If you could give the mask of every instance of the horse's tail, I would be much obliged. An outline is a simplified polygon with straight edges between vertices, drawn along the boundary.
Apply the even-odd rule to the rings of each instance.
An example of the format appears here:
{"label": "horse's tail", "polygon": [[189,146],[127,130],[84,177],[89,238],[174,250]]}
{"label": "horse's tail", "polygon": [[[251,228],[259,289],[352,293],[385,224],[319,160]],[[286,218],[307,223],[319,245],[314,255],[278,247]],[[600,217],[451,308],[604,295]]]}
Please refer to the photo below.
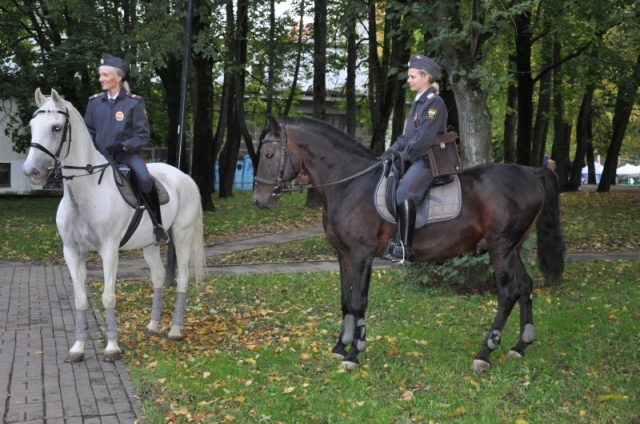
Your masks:
{"label": "horse's tail", "polygon": [[190,260],[190,265],[193,269],[196,283],[196,287],[200,285],[204,278],[206,269],[206,259],[204,251],[203,215],[202,207],[199,201],[198,204],[198,208],[194,232],[191,245]]}
{"label": "horse's tail", "polygon": [[560,216],[559,197],[560,188],[558,178],[551,170],[544,168],[536,168],[536,173],[543,185],[545,190],[545,202],[541,213],[537,222],[537,254],[539,267],[544,276],[553,281],[560,281],[564,270],[564,244],[561,226]]}

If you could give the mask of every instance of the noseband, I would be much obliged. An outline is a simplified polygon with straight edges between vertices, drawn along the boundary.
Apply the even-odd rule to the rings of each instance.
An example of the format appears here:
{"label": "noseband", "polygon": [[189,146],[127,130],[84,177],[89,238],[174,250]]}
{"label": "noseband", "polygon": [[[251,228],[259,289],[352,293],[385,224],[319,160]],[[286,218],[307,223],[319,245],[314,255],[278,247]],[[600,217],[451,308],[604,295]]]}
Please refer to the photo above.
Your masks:
{"label": "noseband", "polygon": [[[56,110],[38,110],[33,114],[32,118],[39,114],[52,113],[58,113],[65,116],[65,121],[59,146],[55,154],[40,144],[32,141],[29,146],[39,150],[51,157],[54,161],[54,166],[48,169],[54,169],[54,176],[57,178],[69,179],[70,180],[78,176],[93,175],[94,170],[102,168],[102,171],[99,183],[109,163],[93,166],[95,165],[88,164],[83,167],[63,165],[61,165],[60,156],[63,146],[67,140],[67,131],[69,135],[67,151],[65,158],[69,155],[72,139],[72,131],[69,120],[68,107],[66,111]],[[81,169],[87,171],[87,174],[82,175],[66,176],[62,175],[61,170],[63,169]]]}
{"label": "noseband", "polygon": [[254,184],[274,185],[272,197],[288,192],[296,191],[293,187],[293,183],[290,185],[285,184],[284,179],[284,175],[287,163],[289,161],[293,170],[293,165],[287,144],[287,135],[286,126],[281,125],[284,137],[279,139],[266,139],[261,143],[265,144],[279,142],[281,143],[281,150],[280,167],[277,181],[263,179],[258,176],[254,177]]}

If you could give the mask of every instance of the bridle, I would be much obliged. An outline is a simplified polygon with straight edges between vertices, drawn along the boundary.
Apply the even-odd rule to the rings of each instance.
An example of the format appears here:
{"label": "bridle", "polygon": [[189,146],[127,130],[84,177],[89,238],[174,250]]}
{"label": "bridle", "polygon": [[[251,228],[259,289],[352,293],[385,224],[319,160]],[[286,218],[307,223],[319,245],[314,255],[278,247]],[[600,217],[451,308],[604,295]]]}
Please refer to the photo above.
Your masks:
{"label": "bridle", "polygon": [[281,148],[280,167],[277,181],[263,179],[258,176],[254,177],[254,184],[274,185],[272,196],[277,196],[281,194],[296,191],[294,188],[294,183],[287,185],[284,181],[284,174],[286,169],[287,161],[291,164],[291,168],[293,169],[293,165],[291,157],[289,153],[287,142],[287,133],[285,125],[281,125],[283,132],[283,138],[275,139],[264,139],[262,143],[265,144],[280,142],[281,144]]}
{"label": "bridle", "polygon": [[293,165],[287,144],[288,141],[286,127],[284,124],[279,124],[283,130],[283,138],[273,139],[266,139],[261,143],[265,144],[277,142],[281,142],[281,148],[280,167],[277,181],[269,180],[258,177],[254,177],[254,185],[258,184],[269,185],[274,185],[272,197],[280,195],[284,193],[288,193],[338,184],[358,177],[383,164],[385,161],[378,161],[373,165],[349,177],[329,183],[318,185],[299,185],[296,187],[294,180],[288,186],[284,181],[284,174],[288,162],[293,170]]}
{"label": "bridle", "polygon": [[[59,146],[55,154],[40,144],[35,142],[31,142],[30,146],[43,152],[54,160],[54,165],[48,169],[54,169],[54,177],[70,180],[76,177],[91,175],[98,169],[102,169],[99,184],[100,184],[104,172],[109,165],[108,163],[93,166],[95,165],[88,164],[83,167],[77,166],[63,165],[61,164],[60,155],[64,145],[67,140],[67,132],[69,136],[68,139],[67,151],[65,158],[69,155],[72,139],[72,129],[69,120],[69,113],[67,107],[66,111],[56,110],[45,110],[41,109],[34,112],[32,118],[39,114],[52,113],[57,113],[65,116],[65,121]],[[62,175],[62,169],[81,169],[87,171],[87,174],[68,176]]]}

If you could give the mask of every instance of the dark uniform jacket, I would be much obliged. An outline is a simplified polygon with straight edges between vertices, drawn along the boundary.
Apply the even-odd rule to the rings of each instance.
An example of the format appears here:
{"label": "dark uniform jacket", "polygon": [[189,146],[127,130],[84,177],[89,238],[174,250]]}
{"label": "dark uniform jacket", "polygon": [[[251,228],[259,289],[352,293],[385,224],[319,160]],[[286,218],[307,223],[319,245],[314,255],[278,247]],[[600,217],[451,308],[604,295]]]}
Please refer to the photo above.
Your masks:
{"label": "dark uniform jacket", "polygon": [[107,147],[115,144],[122,143],[126,150],[126,155],[135,154],[139,155],[142,147],[149,144],[150,133],[148,121],[146,115],[144,100],[138,95],[127,93],[123,88],[118,94],[113,104],[109,101],[107,92],[93,95],[89,99],[84,119],[87,127],[97,149],[104,152]]}
{"label": "dark uniform jacket", "polygon": [[417,100],[413,102],[412,108],[407,120],[404,134],[400,136],[390,148],[399,152],[401,152],[403,160],[413,163],[423,158],[427,153],[437,134],[446,132],[448,112],[444,103],[441,97],[435,93],[435,87],[430,87],[427,91],[422,94]]}

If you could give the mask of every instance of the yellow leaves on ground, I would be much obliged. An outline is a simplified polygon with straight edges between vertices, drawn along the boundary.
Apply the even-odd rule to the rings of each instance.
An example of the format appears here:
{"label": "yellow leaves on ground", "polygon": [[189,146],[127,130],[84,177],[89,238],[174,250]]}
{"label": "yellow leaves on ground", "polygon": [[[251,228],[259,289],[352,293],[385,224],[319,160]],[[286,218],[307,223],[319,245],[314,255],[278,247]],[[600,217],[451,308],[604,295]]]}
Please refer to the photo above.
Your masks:
{"label": "yellow leaves on ground", "polygon": [[283,390],[283,393],[290,393],[294,391],[295,389],[295,387],[293,386],[289,387],[288,387]]}
{"label": "yellow leaves on ground", "polygon": [[602,402],[614,401],[621,400],[628,400],[630,396],[618,394],[611,394],[609,395],[603,395],[599,397],[599,401]]}

